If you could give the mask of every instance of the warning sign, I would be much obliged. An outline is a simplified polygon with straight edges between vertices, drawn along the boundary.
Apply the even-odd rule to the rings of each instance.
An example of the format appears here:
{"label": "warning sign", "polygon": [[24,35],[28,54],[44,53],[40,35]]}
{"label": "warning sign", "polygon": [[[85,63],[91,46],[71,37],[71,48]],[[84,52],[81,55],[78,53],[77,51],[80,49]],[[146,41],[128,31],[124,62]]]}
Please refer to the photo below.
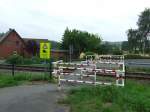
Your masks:
{"label": "warning sign", "polygon": [[43,42],[45,43],[40,43],[40,58],[45,59],[49,59],[50,57],[50,43],[48,42]]}

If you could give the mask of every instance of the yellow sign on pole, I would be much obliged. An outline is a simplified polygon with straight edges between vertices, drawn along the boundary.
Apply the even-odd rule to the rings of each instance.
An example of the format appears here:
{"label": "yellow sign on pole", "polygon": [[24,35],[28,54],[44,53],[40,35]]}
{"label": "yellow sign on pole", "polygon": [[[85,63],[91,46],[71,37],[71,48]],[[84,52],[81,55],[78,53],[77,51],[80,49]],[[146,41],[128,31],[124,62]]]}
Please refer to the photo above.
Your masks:
{"label": "yellow sign on pole", "polygon": [[49,42],[42,42],[44,43],[40,43],[40,58],[45,59],[49,59],[50,57],[50,51],[51,47]]}

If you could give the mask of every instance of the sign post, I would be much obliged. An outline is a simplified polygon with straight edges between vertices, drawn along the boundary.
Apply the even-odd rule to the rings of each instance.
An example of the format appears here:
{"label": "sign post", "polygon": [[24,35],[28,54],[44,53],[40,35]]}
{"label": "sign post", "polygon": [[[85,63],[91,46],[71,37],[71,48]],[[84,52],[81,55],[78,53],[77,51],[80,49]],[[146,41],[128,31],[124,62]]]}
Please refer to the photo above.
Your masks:
{"label": "sign post", "polygon": [[71,64],[72,59],[73,49],[73,45],[70,45],[69,48],[70,62]]}
{"label": "sign post", "polygon": [[50,56],[51,47],[51,44],[48,42],[43,42],[41,43],[40,44],[40,57],[41,59],[45,59],[45,63],[47,59],[48,61],[49,59],[49,68],[50,78],[52,78],[51,74],[52,75],[51,70],[52,72],[52,69],[51,64],[52,66]]}

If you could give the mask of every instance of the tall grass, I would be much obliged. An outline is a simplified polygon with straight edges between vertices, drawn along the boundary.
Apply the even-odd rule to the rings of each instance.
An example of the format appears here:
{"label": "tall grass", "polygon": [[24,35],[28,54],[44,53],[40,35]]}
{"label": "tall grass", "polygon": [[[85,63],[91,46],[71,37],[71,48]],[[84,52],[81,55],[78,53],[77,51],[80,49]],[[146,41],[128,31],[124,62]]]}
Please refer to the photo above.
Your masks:
{"label": "tall grass", "polygon": [[126,68],[127,72],[135,72],[136,73],[137,72],[150,73],[150,67],[145,68],[147,67],[128,67]]}
{"label": "tall grass", "polygon": [[107,86],[85,87],[83,87],[76,89],[71,90],[68,94],[68,97],[63,100],[62,101],[61,103],[69,104],[71,108],[71,112],[150,112],[150,88],[148,84],[141,84],[136,82],[130,81],[128,81],[125,87]]}
{"label": "tall grass", "polygon": [[13,86],[19,85],[25,82],[34,81],[52,81],[52,78],[51,80],[48,74],[40,73],[16,73],[14,77],[9,74],[10,73],[6,74],[8,73],[2,73],[4,74],[0,73],[0,88],[4,87]]}

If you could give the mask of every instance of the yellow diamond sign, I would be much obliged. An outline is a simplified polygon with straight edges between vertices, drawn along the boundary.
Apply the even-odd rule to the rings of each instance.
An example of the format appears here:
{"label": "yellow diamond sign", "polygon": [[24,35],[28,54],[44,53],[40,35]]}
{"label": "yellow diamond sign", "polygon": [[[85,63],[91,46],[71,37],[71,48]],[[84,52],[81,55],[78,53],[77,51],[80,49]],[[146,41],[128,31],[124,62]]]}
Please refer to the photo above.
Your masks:
{"label": "yellow diamond sign", "polygon": [[42,42],[44,43],[40,43],[40,58],[45,59],[49,59],[50,57],[50,47],[51,49],[50,44],[49,42]]}

